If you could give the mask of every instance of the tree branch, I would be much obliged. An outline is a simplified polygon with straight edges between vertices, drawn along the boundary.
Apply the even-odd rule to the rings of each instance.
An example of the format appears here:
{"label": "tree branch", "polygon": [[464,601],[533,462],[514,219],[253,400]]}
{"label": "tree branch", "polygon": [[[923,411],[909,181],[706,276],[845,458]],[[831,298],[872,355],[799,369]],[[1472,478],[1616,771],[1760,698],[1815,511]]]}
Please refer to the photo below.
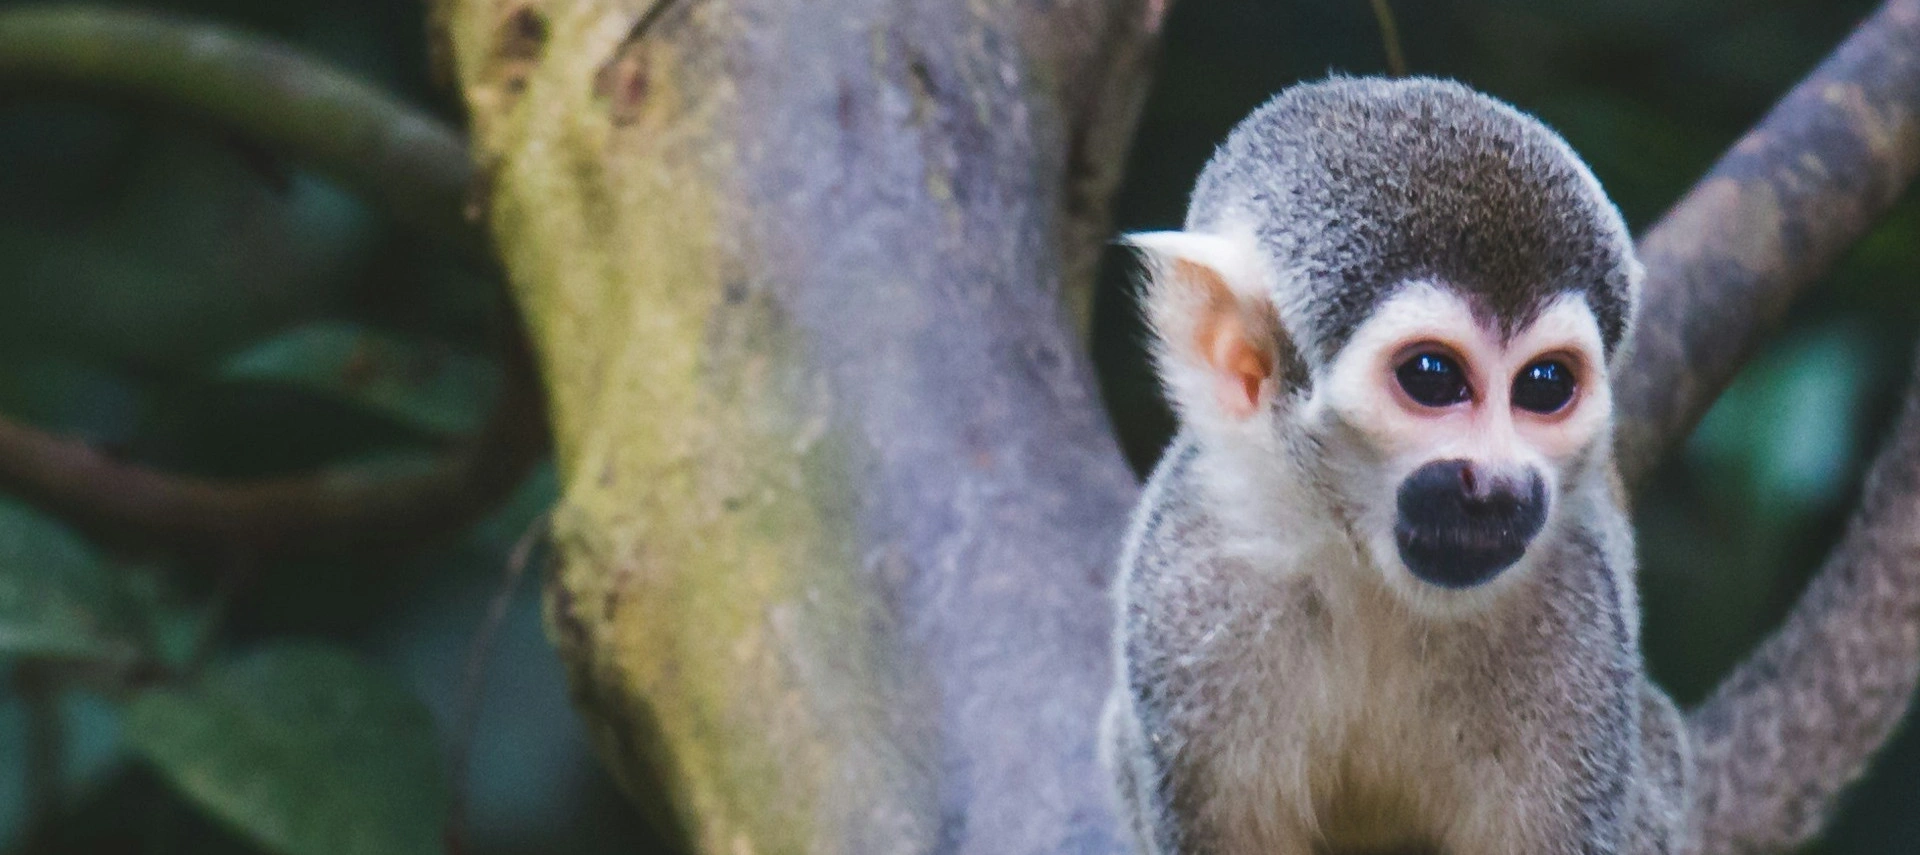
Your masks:
{"label": "tree branch", "polygon": [[[465,147],[453,131],[338,71],[275,45],[220,29],[142,13],[66,6],[0,12],[0,88],[55,87],[198,116],[315,170],[362,195],[406,225],[459,250],[490,269],[485,238],[461,216],[472,173]],[[495,412],[480,434],[422,471],[402,474],[370,467],[350,467],[258,481],[230,482],[174,475],[116,460],[88,446],[0,417],[0,486],[106,537],[184,545],[229,545],[270,552],[400,545],[456,529],[493,506],[518,483],[546,450],[543,396],[516,318],[503,353],[506,382]]]}
{"label": "tree branch", "polygon": [[[1643,481],[1671,446],[1684,438],[1797,297],[1892,205],[1920,169],[1920,0],[1889,0],[1754,128],[1641,240],[1648,287],[1632,354],[1618,376],[1620,472],[1630,485]],[[1904,717],[1920,674],[1920,514],[1920,392],[1910,387],[1902,419],[1873,465],[1846,535],[1786,622],[1686,718],[1695,766],[1692,776],[1694,847],[1703,852],[1788,851],[1815,836],[1843,787],[1855,779]]]}
{"label": "tree branch", "polygon": [[1672,446],[1685,438],[1763,338],[1778,326],[1793,301],[1840,257],[1904,191],[1920,168],[1920,0],[1889,0],[1804,81],[1791,90],[1641,241],[1640,252],[1648,273],[1634,346],[1623,369],[1616,372],[1621,473],[1630,485],[1640,483]]}
{"label": "tree branch", "polygon": [[406,545],[454,531],[492,507],[518,484],[545,450],[542,401],[523,342],[516,334],[509,361],[507,384],[491,420],[477,437],[439,459],[425,471],[400,474],[377,467],[343,467],[290,477],[237,482],[182,476],[116,460],[80,441],[57,437],[0,416],[0,487],[46,508],[105,538],[191,545],[241,546],[264,552],[356,549]]}
{"label": "tree branch", "polygon": [[324,63],[266,40],[224,28],[151,13],[97,7],[60,5],[0,11],[0,90],[65,89],[203,119],[319,172],[395,218],[400,225],[466,251],[472,259],[490,259],[483,234],[461,216],[473,172],[464,143],[453,130],[388,95]]}
{"label": "tree branch", "polygon": [[1691,787],[1698,852],[1786,852],[1816,837],[1846,786],[1856,780],[1905,718],[1920,678],[1920,373],[1909,382],[1901,417],[1867,474],[1862,496],[1844,535],[1785,622],[1686,717],[1694,762]]}

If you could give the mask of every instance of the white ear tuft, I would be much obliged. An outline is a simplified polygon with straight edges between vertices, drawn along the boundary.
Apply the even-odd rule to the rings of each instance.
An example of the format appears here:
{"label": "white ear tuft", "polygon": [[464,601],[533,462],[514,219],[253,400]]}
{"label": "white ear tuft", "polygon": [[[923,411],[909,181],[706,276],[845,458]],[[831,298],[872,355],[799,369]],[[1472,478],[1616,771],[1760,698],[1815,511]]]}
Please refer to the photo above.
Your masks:
{"label": "white ear tuft", "polygon": [[1176,260],[1191,262],[1213,270],[1237,293],[1247,297],[1256,297],[1264,292],[1266,283],[1260,269],[1256,247],[1251,236],[1243,238],[1189,231],[1130,232],[1122,237],[1123,241],[1141,251],[1150,263],[1163,264]]}
{"label": "white ear tuft", "polygon": [[1282,331],[1253,239],[1184,231],[1130,233],[1124,240],[1141,251],[1149,273],[1145,310],[1156,337],[1156,364],[1169,395],[1186,423],[1246,423],[1277,391],[1276,374]]}

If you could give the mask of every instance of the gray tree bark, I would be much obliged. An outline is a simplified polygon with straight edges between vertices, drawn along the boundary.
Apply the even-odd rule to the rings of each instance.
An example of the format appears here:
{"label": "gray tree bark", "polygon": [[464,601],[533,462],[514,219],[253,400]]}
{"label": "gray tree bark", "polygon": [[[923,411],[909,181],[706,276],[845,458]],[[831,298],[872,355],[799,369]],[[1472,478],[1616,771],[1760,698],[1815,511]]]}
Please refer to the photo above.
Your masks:
{"label": "gray tree bark", "polygon": [[1117,840],[1092,732],[1108,679],[1106,580],[1135,484],[1109,432],[1076,330],[1104,230],[1106,202],[1141,94],[1161,3],[716,0],[516,3],[469,1],[443,8],[490,190],[493,227],[543,360],[566,495],[554,523],[564,562],[550,593],[553,628],[609,759],[644,803],[668,803],[695,847],[708,852],[1115,852]]}

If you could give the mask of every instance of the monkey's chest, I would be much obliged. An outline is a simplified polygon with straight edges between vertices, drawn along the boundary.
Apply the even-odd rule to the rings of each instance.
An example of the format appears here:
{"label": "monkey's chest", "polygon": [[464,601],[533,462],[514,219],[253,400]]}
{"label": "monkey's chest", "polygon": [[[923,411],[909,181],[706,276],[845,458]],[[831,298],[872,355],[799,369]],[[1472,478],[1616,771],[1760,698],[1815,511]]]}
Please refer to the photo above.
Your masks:
{"label": "monkey's chest", "polygon": [[1243,665],[1215,673],[1216,684],[1201,691],[1219,701],[1208,723],[1196,722],[1206,747],[1190,756],[1206,758],[1192,773],[1211,783],[1203,788],[1224,852],[1293,851],[1271,843],[1301,833],[1337,852],[1437,851],[1450,817],[1482,811],[1479,801],[1497,796],[1486,778],[1502,774],[1500,758],[1519,756],[1511,725],[1513,687],[1502,684],[1481,643],[1440,632],[1414,633],[1363,619],[1343,621],[1305,605],[1300,623],[1239,635],[1245,646],[1227,655]]}

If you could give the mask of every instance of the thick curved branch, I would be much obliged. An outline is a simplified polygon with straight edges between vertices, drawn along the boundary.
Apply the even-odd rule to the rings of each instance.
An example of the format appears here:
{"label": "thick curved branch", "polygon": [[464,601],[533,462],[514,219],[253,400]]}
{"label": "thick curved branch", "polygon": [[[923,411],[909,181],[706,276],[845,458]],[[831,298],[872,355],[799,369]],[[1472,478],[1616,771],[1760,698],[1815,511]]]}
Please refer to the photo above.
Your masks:
{"label": "thick curved branch", "polygon": [[1777,327],[1793,301],[1843,254],[1903,192],[1920,168],[1920,0],[1890,0],[1728,152],[1706,177],[1641,239],[1641,255],[1648,272],[1634,348],[1618,377],[1620,471],[1630,485],[1641,481],[1671,447],[1688,434],[1763,338]]}
{"label": "thick curved branch", "polygon": [[[361,194],[401,222],[488,264],[484,237],[461,216],[472,170],[463,143],[451,130],[377,91],[311,59],[222,29],[132,12],[59,6],[0,12],[0,87],[58,87],[198,116],[307,166]],[[399,545],[456,529],[490,508],[515,487],[546,451],[543,397],[526,342],[515,321],[504,354],[506,383],[495,413],[479,435],[423,470],[402,474],[370,467],[347,467],[282,478],[235,482],[179,476],[112,459],[89,446],[0,417],[0,487],[57,512],[106,537],[184,545],[240,546],[257,551],[295,551]]]}
{"label": "thick curved branch", "polygon": [[1861,501],[1842,540],[1782,627],[1741,664],[1706,702],[1687,716],[1695,761],[1693,793],[1699,852],[1785,852],[1813,839],[1845,786],[1857,778],[1905,717],[1920,677],[1920,375],[1916,375],[1894,433],[1870,469]]}
{"label": "thick curved branch", "polygon": [[375,88],[321,62],[265,40],[220,27],[148,13],[98,7],[60,5],[22,8],[0,13],[0,91],[57,88],[114,98],[206,120],[319,172],[393,217],[402,225],[486,259],[484,236],[461,216],[473,172],[464,143],[453,130]]}
{"label": "thick curved branch", "polygon": [[[1778,325],[1791,303],[1894,203],[1920,169],[1920,0],[1889,0],[1806,80],[1793,90],[1641,241],[1648,287],[1629,364],[1618,373],[1620,470],[1630,484],[1643,480],[1669,447],[1686,436],[1764,336]],[[1920,669],[1920,396],[1909,390],[1904,416],[1874,465],[1846,536],[1786,623],[1686,719],[1693,750],[1694,846],[1699,852],[1775,852],[1801,845],[1816,833],[1844,786],[1858,776],[1906,714]]]}

